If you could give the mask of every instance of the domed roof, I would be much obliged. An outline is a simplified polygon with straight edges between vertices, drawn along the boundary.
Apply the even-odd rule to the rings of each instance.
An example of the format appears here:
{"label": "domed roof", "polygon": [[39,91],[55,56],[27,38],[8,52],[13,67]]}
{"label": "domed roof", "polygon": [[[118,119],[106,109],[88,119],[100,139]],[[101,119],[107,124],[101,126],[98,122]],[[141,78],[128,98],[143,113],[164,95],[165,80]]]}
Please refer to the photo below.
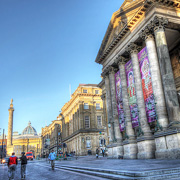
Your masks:
{"label": "domed roof", "polygon": [[31,126],[31,122],[29,120],[28,126],[23,130],[22,135],[37,135],[37,132],[34,127]]}

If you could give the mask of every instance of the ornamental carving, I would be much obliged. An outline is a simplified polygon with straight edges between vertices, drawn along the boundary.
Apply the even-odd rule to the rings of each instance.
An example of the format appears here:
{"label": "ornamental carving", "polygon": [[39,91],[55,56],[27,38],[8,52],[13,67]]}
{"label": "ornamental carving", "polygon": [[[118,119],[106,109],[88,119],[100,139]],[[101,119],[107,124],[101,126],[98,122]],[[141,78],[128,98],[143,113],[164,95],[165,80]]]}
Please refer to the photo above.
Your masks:
{"label": "ornamental carving", "polygon": [[119,65],[122,65],[120,64],[125,65],[127,63],[128,59],[127,60],[124,56],[118,55],[115,60],[115,63]]}
{"label": "ornamental carving", "polygon": [[141,48],[141,46],[139,46],[136,44],[131,42],[126,49],[127,52],[131,54],[134,53],[138,53]]}
{"label": "ornamental carving", "polygon": [[152,21],[151,22],[148,26],[149,29],[153,31],[154,30],[155,31],[162,28],[162,29],[166,29],[165,28],[168,24],[168,19],[161,17],[155,16],[154,20]]}

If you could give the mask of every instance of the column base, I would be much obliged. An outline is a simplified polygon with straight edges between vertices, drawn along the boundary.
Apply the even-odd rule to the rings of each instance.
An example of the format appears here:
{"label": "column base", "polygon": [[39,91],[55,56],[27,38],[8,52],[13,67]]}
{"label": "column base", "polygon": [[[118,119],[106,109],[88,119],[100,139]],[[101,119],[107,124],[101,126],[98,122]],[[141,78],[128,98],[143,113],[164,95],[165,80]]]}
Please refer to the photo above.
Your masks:
{"label": "column base", "polygon": [[137,144],[135,143],[130,143],[127,141],[126,141],[123,143],[124,153],[123,159],[137,159],[137,152],[138,152],[137,148]]}
{"label": "column base", "polygon": [[122,159],[123,157],[123,146],[119,144],[112,144],[107,146],[108,150],[108,158],[113,158],[118,159],[118,158]]}
{"label": "column base", "polygon": [[12,152],[14,152],[13,149],[13,145],[9,146],[7,148],[7,154],[6,152],[7,156],[12,156]]}
{"label": "column base", "polygon": [[168,130],[170,131],[163,132],[159,132],[155,134],[155,138],[156,150],[155,155],[157,159],[180,159],[180,132],[176,130]]}
{"label": "column base", "polygon": [[[150,137],[146,139],[145,137],[141,137],[140,139],[139,137],[139,141],[137,137],[137,139],[138,143],[137,141],[138,151],[137,158],[140,159],[154,159],[155,157],[155,143],[154,139],[153,139]],[[141,142],[141,139],[145,139],[143,140]]]}

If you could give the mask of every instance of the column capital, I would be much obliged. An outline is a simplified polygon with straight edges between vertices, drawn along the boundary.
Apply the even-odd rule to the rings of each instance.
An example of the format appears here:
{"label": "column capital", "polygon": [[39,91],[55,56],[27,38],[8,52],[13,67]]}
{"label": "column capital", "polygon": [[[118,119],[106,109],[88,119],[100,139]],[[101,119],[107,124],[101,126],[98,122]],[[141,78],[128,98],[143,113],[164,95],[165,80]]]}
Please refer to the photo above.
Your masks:
{"label": "column capital", "polygon": [[153,30],[152,32],[151,27],[148,27],[152,25],[150,24],[148,25],[141,31],[139,35],[142,39],[146,41],[148,39],[154,39]]}
{"label": "column capital", "polygon": [[108,69],[109,74],[114,74],[117,69],[112,66],[109,66]]}
{"label": "column capital", "polygon": [[165,29],[165,28],[168,24],[168,19],[161,17],[155,16],[154,20],[150,22],[152,23],[149,24],[149,28],[153,29],[155,31],[161,29]]}
{"label": "column capital", "polygon": [[126,48],[126,51],[131,54],[134,53],[138,53],[141,47],[136,44],[131,42]]}
{"label": "column capital", "polygon": [[107,77],[109,73],[108,68],[106,68],[106,70],[105,68],[101,74],[102,77],[105,78]]}
{"label": "column capital", "polygon": [[115,63],[119,65],[125,65],[127,63],[128,59],[123,56],[119,55],[118,55],[115,60]]}
{"label": "column capital", "polygon": [[101,97],[102,100],[105,100],[106,96],[106,94],[102,94]]}

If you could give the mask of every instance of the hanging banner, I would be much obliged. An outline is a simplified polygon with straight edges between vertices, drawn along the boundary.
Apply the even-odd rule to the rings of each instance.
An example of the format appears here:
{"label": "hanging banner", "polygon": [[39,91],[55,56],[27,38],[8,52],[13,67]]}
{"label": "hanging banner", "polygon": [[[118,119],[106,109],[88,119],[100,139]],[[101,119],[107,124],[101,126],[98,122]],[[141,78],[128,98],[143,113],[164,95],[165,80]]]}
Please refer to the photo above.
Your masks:
{"label": "hanging banner", "polygon": [[135,90],[134,78],[132,65],[132,61],[131,60],[129,61],[125,64],[125,68],[127,81],[127,88],[129,100],[129,105],[131,113],[131,117],[132,125],[133,128],[139,126],[138,119],[138,109],[136,97]]}
{"label": "hanging banner", "polygon": [[116,95],[117,107],[118,113],[119,123],[121,133],[123,130],[124,132],[125,126],[125,120],[123,107],[123,103],[122,90],[121,80],[120,75],[120,71],[118,71],[115,75],[115,81],[116,91]]}
{"label": "hanging banner", "polygon": [[147,118],[149,123],[155,121],[156,119],[155,101],[154,99],[152,85],[151,75],[149,67],[149,61],[147,52],[147,48],[145,46],[138,54],[139,64],[141,73],[142,85],[144,99],[145,103],[146,111]]}

